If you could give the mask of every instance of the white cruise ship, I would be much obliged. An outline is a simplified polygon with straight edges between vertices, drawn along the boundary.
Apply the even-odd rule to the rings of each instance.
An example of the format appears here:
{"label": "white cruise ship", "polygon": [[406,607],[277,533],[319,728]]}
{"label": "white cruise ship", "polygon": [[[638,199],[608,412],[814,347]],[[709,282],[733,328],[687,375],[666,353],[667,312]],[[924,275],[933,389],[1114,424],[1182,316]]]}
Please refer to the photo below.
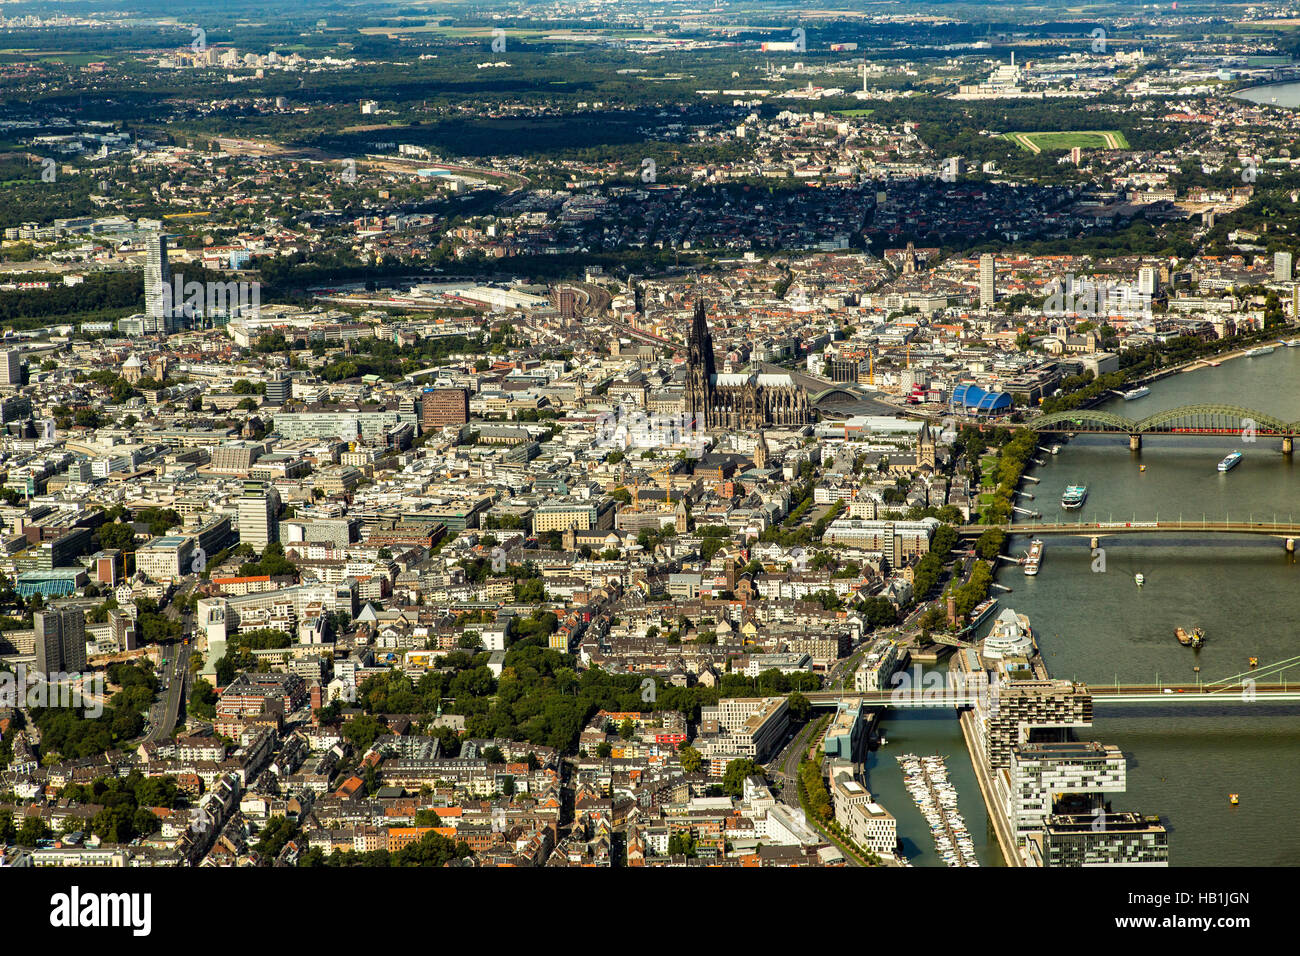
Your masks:
{"label": "white cruise ship", "polygon": [[1034,576],[1038,574],[1044,550],[1044,542],[1040,539],[1034,539],[1024,561],[1024,574],[1027,576]]}

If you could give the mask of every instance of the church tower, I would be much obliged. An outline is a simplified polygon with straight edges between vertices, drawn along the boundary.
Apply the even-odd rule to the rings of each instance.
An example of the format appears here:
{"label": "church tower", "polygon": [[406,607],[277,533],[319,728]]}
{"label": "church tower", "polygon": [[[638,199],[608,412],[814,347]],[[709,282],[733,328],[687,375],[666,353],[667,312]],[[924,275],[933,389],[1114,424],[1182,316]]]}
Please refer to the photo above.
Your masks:
{"label": "church tower", "polygon": [[928,421],[923,422],[917,437],[916,458],[918,466],[929,465],[932,470],[936,467],[936,443]]}
{"label": "church tower", "polygon": [[765,440],[764,434],[760,430],[753,456],[753,461],[756,469],[763,470],[767,469],[769,458],[769,450]]}

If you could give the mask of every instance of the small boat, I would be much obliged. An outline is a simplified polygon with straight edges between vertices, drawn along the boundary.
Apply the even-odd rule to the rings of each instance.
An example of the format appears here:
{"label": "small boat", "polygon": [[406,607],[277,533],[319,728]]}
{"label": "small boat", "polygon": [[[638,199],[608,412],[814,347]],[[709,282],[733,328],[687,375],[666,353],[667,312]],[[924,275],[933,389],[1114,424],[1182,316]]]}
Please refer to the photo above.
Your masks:
{"label": "small boat", "polygon": [[1146,470],[1146,465],[1142,464],[1144,465],[1140,465],[1140,472],[1145,472]]}
{"label": "small boat", "polygon": [[1061,447],[1059,444],[1055,444],[1050,447],[1051,454],[1055,455],[1059,454]]}
{"label": "small boat", "polygon": [[1144,586],[1145,579],[1144,575],[1140,572],[1135,573],[1135,582],[1138,587]]}
{"label": "small boat", "polygon": [[1248,660],[1249,667],[1254,668],[1258,666],[1258,657],[1250,657]]}
{"label": "small boat", "polygon": [[1229,795],[1229,799],[1230,805],[1235,806],[1239,805],[1239,795],[1234,793]]}
{"label": "small boat", "polygon": [[1176,636],[1180,644],[1187,647],[1198,648],[1202,646],[1204,642],[1204,632],[1202,628],[1195,627],[1189,632],[1180,626],[1175,629]]}
{"label": "small boat", "polygon": [[1143,386],[1127,392],[1121,392],[1121,396],[1127,401],[1131,401],[1139,399],[1149,395],[1151,391],[1149,387]]}
{"label": "small boat", "polygon": [[1238,451],[1234,451],[1218,463],[1217,468],[1219,472],[1226,472],[1238,465],[1244,456]]}
{"label": "small boat", "polygon": [[1283,344],[1288,348],[1300,347],[1300,339],[1293,339],[1289,340],[1285,340]]}

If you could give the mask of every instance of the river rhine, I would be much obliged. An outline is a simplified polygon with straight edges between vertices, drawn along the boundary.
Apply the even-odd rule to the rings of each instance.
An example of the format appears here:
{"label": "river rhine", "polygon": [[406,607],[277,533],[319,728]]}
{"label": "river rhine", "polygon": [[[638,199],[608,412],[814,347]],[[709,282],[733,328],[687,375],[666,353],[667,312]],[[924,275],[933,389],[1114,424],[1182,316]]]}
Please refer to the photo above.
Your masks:
{"label": "river rhine", "polygon": [[[1151,536],[1102,539],[1106,570],[1097,573],[1087,539],[1049,536],[1040,575],[1030,578],[1006,564],[997,579],[1014,590],[999,596],[1001,603],[1029,616],[1051,674],[1091,682],[1195,681],[1197,663],[1203,681],[1245,672],[1252,655],[1263,665],[1300,654],[1300,567],[1287,556],[1280,541],[1267,536]],[[1253,704],[1226,708],[1136,706],[1101,710],[1092,729],[1078,734],[1120,746],[1129,758],[1128,792],[1113,799],[1114,808],[1160,814],[1170,829],[1171,865],[1292,865],[1300,859],[1300,790],[1295,769],[1300,761],[1300,709]],[[1025,484],[1044,520],[1139,520],[1191,518],[1300,519],[1300,471],[1280,453],[1280,441],[1146,437],[1141,453],[1129,452],[1126,437],[1079,435],[1028,473],[1041,482]],[[1173,376],[1152,385],[1149,396],[1130,402],[1117,398],[1101,407],[1135,420],[1178,405],[1209,402],[1239,405],[1292,422],[1300,419],[1300,349],[1277,348],[1274,354]],[[1206,645],[1199,653],[1178,645],[1172,630],[1179,624],[1206,628]],[[1067,484],[1087,484],[1089,497],[1081,512],[1062,512],[1058,499]],[[1217,461],[1235,448],[1245,459],[1229,473],[1217,472]],[[1010,551],[1022,553],[1029,538],[1012,537]],[[1266,678],[1300,681],[1299,664],[1278,678]],[[1240,806],[1229,806],[1229,793],[1240,794]],[[1138,570],[1146,577],[1142,589],[1133,580]]]}
{"label": "river rhine", "polygon": [[[1195,665],[1206,682],[1246,671],[1252,655],[1263,665],[1300,654],[1300,566],[1288,558],[1280,541],[1266,536],[1151,536],[1104,538],[1105,572],[1094,572],[1088,539],[1050,536],[1039,576],[1026,578],[1018,567],[1002,564],[997,580],[1014,591],[998,594],[1000,605],[1028,614],[1051,674],[1093,683],[1196,680]],[[1118,745],[1128,757],[1128,791],[1113,796],[1112,808],[1159,815],[1170,831],[1172,866],[1294,865],[1300,858],[1300,785],[1300,709],[1255,704],[1227,707],[1148,705],[1101,709],[1092,728],[1076,736]],[[1147,437],[1140,454],[1129,452],[1127,437],[1078,435],[1027,473],[1041,481],[1022,485],[1036,500],[1019,504],[1042,512],[1044,520],[1224,519],[1300,520],[1300,470],[1280,454],[1280,441]],[[941,865],[926,825],[904,788],[895,756],[904,751],[944,754],[982,864],[1001,864],[957,721],[945,712],[886,711],[881,724],[890,744],[866,757],[868,788],[896,817],[907,854],[917,866]],[[1219,367],[1179,374],[1153,384],[1149,396],[1130,402],[1117,398],[1101,407],[1136,420],[1185,403],[1235,404],[1291,422],[1300,420],[1300,349],[1277,348],[1271,356],[1227,360]],[[1178,644],[1172,630],[1180,624],[1206,628],[1206,646],[1197,653]],[[1081,483],[1090,491],[1081,513],[1058,508],[1065,485]],[[1226,474],[1217,472],[1217,462],[1235,448],[1245,454],[1242,463]],[[1028,548],[1029,536],[1013,536],[1007,548],[1017,556]],[[1275,679],[1300,680],[1298,666]],[[1133,579],[1138,570],[1146,577],[1140,590]],[[1229,793],[1238,793],[1240,805],[1229,806]]]}
{"label": "river rhine", "polygon": [[1286,108],[1293,108],[1300,107],[1300,83],[1291,82],[1261,86],[1242,90],[1233,94],[1236,98],[1262,105],[1269,105]]}

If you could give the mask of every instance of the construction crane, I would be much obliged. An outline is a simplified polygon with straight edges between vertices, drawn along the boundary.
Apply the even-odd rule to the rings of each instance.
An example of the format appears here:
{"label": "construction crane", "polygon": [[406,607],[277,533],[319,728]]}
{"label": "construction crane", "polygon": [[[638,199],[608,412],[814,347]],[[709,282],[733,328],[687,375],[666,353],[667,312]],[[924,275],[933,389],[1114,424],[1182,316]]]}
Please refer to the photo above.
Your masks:
{"label": "construction crane", "polygon": [[[672,505],[671,488],[671,473],[672,465],[669,464],[662,468],[648,473],[652,479],[662,475],[667,478],[666,484],[667,502]],[[634,489],[634,506],[636,510],[640,509],[639,501],[640,483],[638,482]]]}
{"label": "construction crane", "polygon": [[909,341],[903,346],[896,346],[884,348],[878,348],[874,350],[868,350],[869,366],[869,384],[875,386],[874,377],[874,359],[877,352],[882,353],[894,351],[900,348],[905,348],[905,367],[910,370],[910,352],[911,342]]}
{"label": "construction crane", "polygon": [[671,487],[671,479],[672,465],[670,464],[657,471],[651,473],[651,477],[656,477],[662,474],[665,478],[665,485],[667,504],[672,505]]}

